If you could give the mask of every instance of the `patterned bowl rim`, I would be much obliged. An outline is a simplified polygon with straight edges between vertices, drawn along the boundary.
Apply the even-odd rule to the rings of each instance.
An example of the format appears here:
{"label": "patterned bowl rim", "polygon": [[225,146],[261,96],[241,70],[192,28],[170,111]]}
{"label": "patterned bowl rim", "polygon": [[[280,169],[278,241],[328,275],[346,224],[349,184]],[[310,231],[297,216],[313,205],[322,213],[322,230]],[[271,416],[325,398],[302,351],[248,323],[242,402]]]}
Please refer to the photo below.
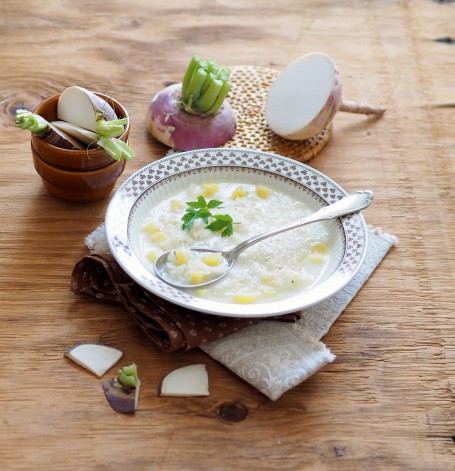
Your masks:
{"label": "patterned bowl rim", "polygon": [[168,179],[175,177],[184,179],[186,175],[192,172],[214,172],[221,168],[230,170],[269,174],[302,188],[323,205],[332,203],[346,196],[347,192],[331,179],[319,171],[303,163],[271,153],[246,149],[228,148],[216,148],[174,153],[148,164],[129,177],[118,189],[110,201],[106,213],[105,224],[107,241],[114,258],[130,277],[148,291],[168,301],[192,310],[216,315],[234,317],[268,317],[298,311],[312,306],[332,296],[347,285],[353,278],[361,267],[366,255],[368,236],[367,226],[361,213],[339,218],[345,248],[341,261],[335,271],[324,281],[307,290],[283,300],[252,304],[238,304],[213,301],[197,297],[187,291],[174,288],[159,279],[141,263],[132,247],[130,229],[137,205],[146,198],[151,189],[159,191],[159,186]]}

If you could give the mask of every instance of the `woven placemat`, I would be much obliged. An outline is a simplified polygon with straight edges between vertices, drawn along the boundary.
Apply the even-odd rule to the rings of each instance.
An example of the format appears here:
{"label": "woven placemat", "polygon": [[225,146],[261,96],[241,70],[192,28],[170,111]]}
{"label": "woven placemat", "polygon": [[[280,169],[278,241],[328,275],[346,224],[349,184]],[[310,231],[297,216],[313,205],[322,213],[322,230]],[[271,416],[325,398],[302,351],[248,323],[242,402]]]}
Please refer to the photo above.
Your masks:
{"label": "woven placemat", "polygon": [[233,138],[226,143],[224,147],[244,148],[275,153],[302,162],[308,161],[318,155],[327,143],[331,134],[331,126],[327,127],[323,132],[310,139],[299,141],[293,141],[282,138],[273,132],[267,125],[264,114],[265,104],[270,87],[280,73],[276,70],[264,67],[248,66],[233,66],[231,70],[231,81],[233,85],[229,96],[229,100],[237,116],[237,131]]}

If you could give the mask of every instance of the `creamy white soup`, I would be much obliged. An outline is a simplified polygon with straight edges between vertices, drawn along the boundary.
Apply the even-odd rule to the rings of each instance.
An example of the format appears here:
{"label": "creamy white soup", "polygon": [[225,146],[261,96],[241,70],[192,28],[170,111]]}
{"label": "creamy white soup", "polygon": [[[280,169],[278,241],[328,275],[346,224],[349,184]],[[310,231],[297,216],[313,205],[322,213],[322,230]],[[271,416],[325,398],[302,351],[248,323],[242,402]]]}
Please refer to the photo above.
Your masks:
{"label": "creamy white soup", "polygon": [[[276,190],[262,185],[229,182],[215,183],[208,182],[204,184],[193,184],[184,190],[160,202],[152,208],[141,226],[141,249],[152,270],[155,259],[164,251],[176,249],[167,267],[171,278],[186,284],[198,284],[225,270],[224,261],[219,255],[206,254],[195,257],[189,247],[206,247],[211,249],[226,250],[253,236],[268,231],[313,213],[306,204]],[[328,263],[332,249],[327,231],[322,223],[314,223],[267,239],[249,248],[241,254],[231,271],[225,277],[211,285],[192,289],[194,296],[222,302],[243,304],[276,301],[310,288],[323,275]],[[204,219],[198,217],[194,219],[190,228],[183,228],[183,219],[190,207],[189,203],[195,203],[201,195],[205,199],[210,216]],[[218,230],[210,230],[207,226],[216,220],[216,215],[229,215],[233,223],[224,222],[225,226]],[[226,228],[229,235],[221,236]],[[222,202],[213,205],[212,201]]]}

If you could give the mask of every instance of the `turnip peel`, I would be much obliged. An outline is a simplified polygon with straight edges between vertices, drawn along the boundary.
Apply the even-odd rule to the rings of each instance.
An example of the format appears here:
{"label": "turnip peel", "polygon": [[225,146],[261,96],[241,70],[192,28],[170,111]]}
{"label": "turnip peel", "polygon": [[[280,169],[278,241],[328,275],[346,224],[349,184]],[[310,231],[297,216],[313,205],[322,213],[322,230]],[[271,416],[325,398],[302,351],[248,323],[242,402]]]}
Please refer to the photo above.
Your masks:
{"label": "turnip peel", "polygon": [[311,53],[300,58],[288,66],[273,83],[269,91],[265,107],[265,119],[271,130],[282,137],[291,140],[300,140],[309,139],[322,132],[331,122],[338,110],[381,117],[386,109],[367,104],[360,104],[342,100],[342,83],[335,62],[325,54],[319,53]]}
{"label": "turnip peel", "polygon": [[202,148],[219,147],[232,138],[236,131],[237,122],[233,109],[226,98],[232,86],[229,80],[230,69],[219,67],[214,60],[205,61],[196,55],[191,60],[184,75],[182,83],[171,85],[160,91],[151,101],[147,115],[147,127],[151,134],[158,140],[169,147],[180,150],[192,150]]}

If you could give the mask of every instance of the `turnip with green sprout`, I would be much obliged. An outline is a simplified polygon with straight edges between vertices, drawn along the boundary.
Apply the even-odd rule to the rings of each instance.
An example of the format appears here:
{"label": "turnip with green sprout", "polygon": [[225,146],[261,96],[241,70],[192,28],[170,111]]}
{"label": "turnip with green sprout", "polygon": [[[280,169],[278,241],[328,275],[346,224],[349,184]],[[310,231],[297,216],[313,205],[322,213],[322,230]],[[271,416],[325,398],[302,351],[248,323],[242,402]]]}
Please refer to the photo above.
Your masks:
{"label": "turnip with green sprout", "polygon": [[71,85],[60,94],[57,105],[57,120],[49,122],[43,117],[26,110],[22,109],[16,111],[16,122],[21,129],[28,129],[36,136],[46,140],[53,146],[71,150],[81,150],[96,147],[102,148],[115,160],[125,159],[130,161],[134,156],[134,152],[127,143],[119,139],[125,131],[125,125],[129,122],[127,117],[119,119],[108,102],[94,93],[81,87]]}
{"label": "turnip with green sprout", "polygon": [[109,404],[116,412],[123,413],[133,413],[137,410],[140,387],[141,383],[137,371],[137,366],[133,363],[118,370],[118,376],[111,379],[107,379],[102,382],[102,387],[106,398]]}
{"label": "turnip with green sprout", "polygon": [[155,95],[150,104],[147,115],[147,127],[151,134],[158,140],[169,147],[180,150],[191,150],[205,148],[218,147],[222,145],[235,135],[237,121],[233,109],[226,98],[232,85],[230,81],[230,69],[221,67],[213,60],[203,61],[200,56],[194,55],[191,60],[184,75],[182,83],[174,84],[165,88]]}

